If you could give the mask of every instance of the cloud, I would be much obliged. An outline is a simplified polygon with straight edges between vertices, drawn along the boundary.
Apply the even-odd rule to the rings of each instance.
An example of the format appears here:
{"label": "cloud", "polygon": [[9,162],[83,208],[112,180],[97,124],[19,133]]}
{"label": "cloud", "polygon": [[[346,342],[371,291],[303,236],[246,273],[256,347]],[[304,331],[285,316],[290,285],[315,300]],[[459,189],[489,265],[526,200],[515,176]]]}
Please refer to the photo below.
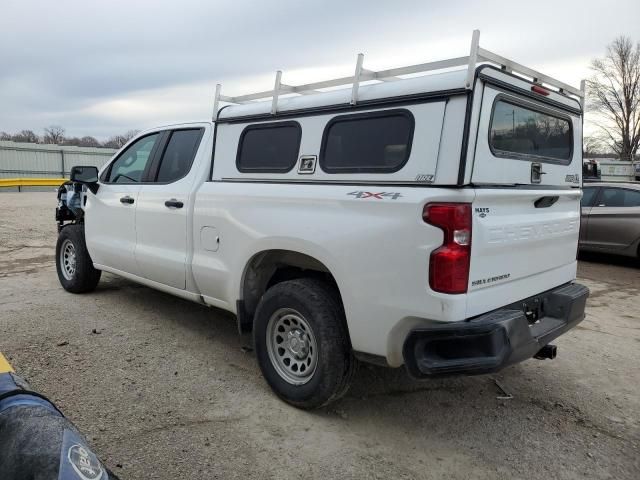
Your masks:
{"label": "cloud", "polygon": [[640,3],[635,0],[614,2],[616,7],[588,1],[555,2],[546,0],[529,3],[492,0],[481,2],[462,0],[457,2],[405,0],[387,1],[370,0],[278,1],[135,1],[112,0],[108,2],[8,0],[3,3],[0,19],[0,130],[14,131],[28,127],[37,131],[52,123],[64,125],[70,135],[91,134],[101,138],[132,128],[144,128],[164,122],[209,119],[214,85],[221,81],[227,94],[270,88],[275,70],[284,69],[284,82],[297,83],[351,73],[357,52],[366,53],[365,65],[371,68],[385,68],[467,54],[472,29],[481,28],[483,46],[576,85],[586,73],[587,60],[602,53],[606,44],[619,34],[637,35]]}

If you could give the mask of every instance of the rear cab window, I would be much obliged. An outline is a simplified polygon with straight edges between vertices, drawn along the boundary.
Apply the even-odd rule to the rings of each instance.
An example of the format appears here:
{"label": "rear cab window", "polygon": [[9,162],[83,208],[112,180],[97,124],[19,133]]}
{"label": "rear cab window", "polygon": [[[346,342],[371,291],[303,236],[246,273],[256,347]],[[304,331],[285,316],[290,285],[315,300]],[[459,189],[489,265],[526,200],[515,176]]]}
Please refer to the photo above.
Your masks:
{"label": "rear cab window", "polygon": [[489,144],[492,152],[495,156],[520,158],[564,164],[571,163],[573,151],[573,137],[572,126],[570,118],[544,109],[523,104],[498,96],[494,102],[489,135]]}

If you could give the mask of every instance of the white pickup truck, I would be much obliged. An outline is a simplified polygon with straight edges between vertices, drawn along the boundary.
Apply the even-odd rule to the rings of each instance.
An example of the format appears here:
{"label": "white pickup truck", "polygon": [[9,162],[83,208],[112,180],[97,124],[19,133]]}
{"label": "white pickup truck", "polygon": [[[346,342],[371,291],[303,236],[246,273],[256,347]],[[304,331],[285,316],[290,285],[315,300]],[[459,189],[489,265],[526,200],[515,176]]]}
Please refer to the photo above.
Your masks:
{"label": "white pickup truck", "polygon": [[[554,358],[557,349],[550,342],[582,320],[589,289],[575,282],[582,171],[582,92],[479,47],[475,32],[470,56],[374,73],[363,68],[360,55],[354,76],[296,87],[282,84],[279,71],[274,90],[235,97],[217,96],[212,122],[173,125],[148,130],[129,142],[99,173],[95,167],[74,167],[70,183],[61,188],[58,210],[57,272],[63,288],[77,294],[95,289],[102,270],[189,300],[235,313],[240,332],[253,331],[255,350],[263,375],[276,394],[294,406],[310,408],[327,404],[345,394],[358,360],[396,367],[404,364],[414,377],[488,373],[529,358]],[[321,91],[347,83],[350,88]],[[218,100],[232,104],[217,109]]]}

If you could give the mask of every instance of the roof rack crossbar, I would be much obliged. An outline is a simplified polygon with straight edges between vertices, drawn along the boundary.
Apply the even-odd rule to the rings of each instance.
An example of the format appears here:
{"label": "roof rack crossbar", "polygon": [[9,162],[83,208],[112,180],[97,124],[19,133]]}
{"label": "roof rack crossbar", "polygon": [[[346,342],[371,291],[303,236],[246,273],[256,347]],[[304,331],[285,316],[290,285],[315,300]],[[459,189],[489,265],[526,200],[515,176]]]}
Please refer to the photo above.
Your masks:
{"label": "roof rack crossbar", "polygon": [[472,90],[474,86],[475,72],[477,64],[486,62],[495,64],[504,71],[524,77],[534,82],[554,88],[560,93],[572,95],[578,98],[584,107],[585,90],[582,81],[580,90],[516,62],[494,53],[479,46],[480,30],[474,30],[469,55],[461,57],[378,71],[369,70],[363,67],[364,55],[358,54],[353,76],[343,77],[294,86],[281,83],[282,72],[277,70],[274,88],[270,90],[236,96],[226,96],[221,94],[221,84],[216,85],[214,101],[213,117],[215,121],[219,108],[219,102],[225,102],[235,104],[245,104],[260,100],[272,99],[271,111],[273,115],[277,114],[279,96],[288,94],[309,95],[321,93],[322,89],[351,85],[351,93],[350,104],[357,104],[360,84],[367,81],[390,82],[403,80],[402,76],[464,66],[468,67],[465,89]]}

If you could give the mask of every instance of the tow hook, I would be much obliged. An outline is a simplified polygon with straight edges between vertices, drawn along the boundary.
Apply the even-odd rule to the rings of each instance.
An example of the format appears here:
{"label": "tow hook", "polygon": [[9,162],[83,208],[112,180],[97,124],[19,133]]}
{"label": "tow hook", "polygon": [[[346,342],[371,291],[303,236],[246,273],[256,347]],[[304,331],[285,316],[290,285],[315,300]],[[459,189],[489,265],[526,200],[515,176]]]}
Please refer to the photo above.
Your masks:
{"label": "tow hook", "polygon": [[557,346],[551,344],[547,344],[534,355],[535,360],[536,359],[542,360],[547,359],[555,359],[557,352]]}

